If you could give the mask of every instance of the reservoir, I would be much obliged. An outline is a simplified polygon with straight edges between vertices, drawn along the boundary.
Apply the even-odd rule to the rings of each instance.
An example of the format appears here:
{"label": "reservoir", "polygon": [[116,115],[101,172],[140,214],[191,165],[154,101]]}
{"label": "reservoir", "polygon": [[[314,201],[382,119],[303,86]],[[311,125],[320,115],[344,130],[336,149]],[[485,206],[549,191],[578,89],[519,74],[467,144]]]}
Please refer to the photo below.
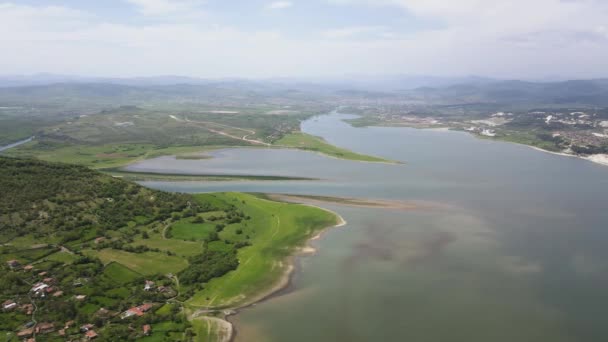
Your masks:
{"label": "reservoir", "polygon": [[344,148],[403,162],[395,165],[346,161],[302,151],[240,148],[209,152],[213,159],[187,160],[164,157],[144,161],[130,166],[130,170],[211,174],[279,175],[318,178],[319,181],[145,182],[146,186],[164,190],[190,192],[239,191],[337,196],[404,201],[418,206],[410,210],[352,207],[336,204],[321,205],[342,215],[349,224],[330,230],[314,244],[318,251],[317,255],[300,258],[289,291],[244,310],[233,318],[239,341],[399,341],[432,342],[439,341],[496,342],[561,341],[602,342],[608,340],[608,226],[608,168],[580,159],[563,157],[537,151],[525,146],[479,139],[465,133],[401,128],[355,128],[342,121],[348,115],[332,114],[303,122],[303,130]]}

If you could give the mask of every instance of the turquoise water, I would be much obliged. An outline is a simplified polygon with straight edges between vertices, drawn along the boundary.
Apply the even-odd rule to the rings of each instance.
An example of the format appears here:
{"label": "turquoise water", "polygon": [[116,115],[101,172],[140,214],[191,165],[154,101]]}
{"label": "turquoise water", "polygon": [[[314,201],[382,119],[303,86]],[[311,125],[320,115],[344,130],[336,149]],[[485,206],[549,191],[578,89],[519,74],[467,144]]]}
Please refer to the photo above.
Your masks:
{"label": "turquoise water", "polygon": [[238,341],[595,341],[608,341],[608,327],[604,324],[608,297],[608,168],[578,159],[552,155],[518,145],[477,139],[464,133],[394,128],[354,128],[341,121],[345,116],[331,115],[305,121],[303,129],[341,147],[405,162],[401,165],[361,163],[339,160],[301,151],[256,149],[232,149],[213,152],[211,160],[178,160],[168,157],[145,161],[132,167],[136,170],[202,173],[255,174],[315,177],[321,181],[145,183],[154,188],[185,192],[224,191],[276,192],[374,198],[409,201],[419,204],[420,209],[405,211],[326,205],[349,221],[347,226],[330,230],[317,244],[318,255],[298,259],[299,266],[293,280],[292,291],[242,311],[235,319]]}

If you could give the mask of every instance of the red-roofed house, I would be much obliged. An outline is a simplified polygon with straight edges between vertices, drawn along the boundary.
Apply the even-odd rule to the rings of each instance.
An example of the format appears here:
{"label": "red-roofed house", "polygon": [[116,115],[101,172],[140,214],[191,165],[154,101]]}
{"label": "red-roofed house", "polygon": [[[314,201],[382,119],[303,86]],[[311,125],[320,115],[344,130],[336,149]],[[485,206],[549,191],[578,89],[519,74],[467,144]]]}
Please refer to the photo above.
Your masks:
{"label": "red-roofed house", "polygon": [[142,330],[143,328],[143,332],[145,336],[149,336],[151,333],[151,325],[147,324],[145,325],[143,325]]}
{"label": "red-roofed house", "polygon": [[39,323],[36,327],[36,333],[39,334],[46,334],[54,331],[55,329],[54,324],[52,323]]}
{"label": "red-roofed house", "polygon": [[17,335],[18,338],[25,338],[30,337],[32,336],[34,332],[34,328],[27,328],[29,329],[25,329],[18,332]]}
{"label": "red-roofed house", "polygon": [[140,310],[144,312],[146,312],[152,308],[154,306],[151,304],[148,303],[144,304],[140,306],[139,307]]}
{"label": "red-roofed house", "polygon": [[146,312],[152,308],[152,304],[144,304],[137,307],[134,307],[129,309],[121,314],[121,318],[124,319],[129,317],[136,316],[140,317],[144,315],[145,313]]}
{"label": "red-roofed house", "polygon": [[86,336],[87,340],[92,340],[98,337],[98,335],[94,330],[90,330],[85,333],[85,338]]}

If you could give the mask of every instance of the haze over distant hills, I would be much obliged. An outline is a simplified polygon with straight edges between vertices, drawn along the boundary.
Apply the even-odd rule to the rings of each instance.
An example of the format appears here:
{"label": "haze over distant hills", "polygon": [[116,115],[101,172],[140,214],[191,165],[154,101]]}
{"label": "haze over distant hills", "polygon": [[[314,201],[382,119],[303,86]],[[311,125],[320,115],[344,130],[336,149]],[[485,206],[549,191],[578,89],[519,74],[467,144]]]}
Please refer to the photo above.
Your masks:
{"label": "haze over distant hills", "polygon": [[489,78],[476,76],[448,77],[421,75],[368,76],[364,75],[349,75],[339,78],[293,78],[289,77],[279,78],[257,79],[233,78],[204,78],[170,75],[164,75],[145,77],[123,78],[97,77],[43,73],[28,75],[0,75],[0,87],[10,87],[44,85],[60,83],[106,83],[137,86],[150,86],[184,84],[201,85],[236,82],[247,83],[269,83],[295,85],[314,84],[343,89],[347,88],[384,91],[405,90],[421,87],[441,87],[464,83],[487,83],[497,80]]}
{"label": "haze over distant hills", "polygon": [[385,97],[445,103],[490,103],[583,105],[592,106],[608,106],[608,79],[552,81],[539,82],[516,80],[499,80],[475,76],[461,77],[409,76],[404,75],[368,77],[347,76],[343,79],[316,79],[282,78],[251,80],[247,79],[208,79],[180,76],[164,76],[129,78],[106,78],[47,74],[38,74],[23,76],[0,76],[0,100],[16,99],[22,96],[71,96],[103,98],[166,98],[186,96],[195,97],[224,96],[237,94],[251,96],[297,96],[303,94],[319,94],[343,97]]}

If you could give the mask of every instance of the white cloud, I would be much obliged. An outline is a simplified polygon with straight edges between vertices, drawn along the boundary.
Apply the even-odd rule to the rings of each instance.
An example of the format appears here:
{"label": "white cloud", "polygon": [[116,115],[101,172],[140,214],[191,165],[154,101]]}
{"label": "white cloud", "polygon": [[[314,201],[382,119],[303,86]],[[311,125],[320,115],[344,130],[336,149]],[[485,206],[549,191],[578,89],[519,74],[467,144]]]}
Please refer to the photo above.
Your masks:
{"label": "white cloud", "polygon": [[[387,0],[384,4],[440,22],[435,28],[420,31],[398,32],[388,26],[350,26],[294,37],[285,34],[283,26],[273,30],[245,30],[232,26],[214,24],[212,15],[204,20],[182,20],[202,3],[187,1],[170,2],[170,7],[165,7],[168,1],[151,2],[142,14],[162,16],[173,13],[160,23],[156,20],[144,24],[127,24],[69,8],[57,6],[34,6],[0,3],[0,43],[8,53],[0,54],[0,74],[43,72],[113,76],[176,74],[206,77],[232,77],[317,76],[359,73],[378,74],[406,73],[459,75],[474,74],[503,77],[537,77],[560,74],[570,77],[608,77],[608,28],[608,4],[591,0],[570,1],[548,0],[477,1],[467,0],[449,2],[402,0]],[[345,5],[358,0],[339,0]],[[370,5],[378,6],[379,0]],[[463,8],[456,8],[456,2]]]}
{"label": "white cloud", "polygon": [[137,7],[138,11],[143,14],[149,16],[153,16],[164,15],[196,9],[196,8],[204,3],[202,0],[125,0],[129,3]]}
{"label": "white cloud", "polygon": [[294,5],[293,2],[289,1],[276,1],[267,5],[266,9],[277,10],[286,9],[291,7]]}
{"label": "white cloud", "polygon": [[327,30],[322,33],[324,37],[332,39],[340,39],[351,38],[364,35],[371,35],[376,36],[381,36],[385,37],[390,36],[390,34],[385,26],[355,26],[351,27],[347,27]]}

